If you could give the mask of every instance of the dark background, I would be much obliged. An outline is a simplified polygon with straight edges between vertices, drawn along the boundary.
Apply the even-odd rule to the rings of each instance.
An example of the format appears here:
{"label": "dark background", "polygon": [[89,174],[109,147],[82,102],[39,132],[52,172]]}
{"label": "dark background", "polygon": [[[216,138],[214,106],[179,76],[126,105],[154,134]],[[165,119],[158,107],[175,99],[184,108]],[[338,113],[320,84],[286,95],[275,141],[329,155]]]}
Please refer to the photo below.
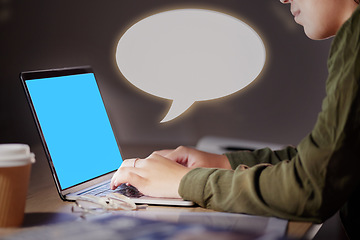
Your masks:
{"label": "dark background", "polygon": [[[296,145],[313,127],[321,107],[327,73],[326,61],[331,40],[321,41],[313,41],[306,37],[301,26],[295,24],[289,10],[289,5],[283,5],[277,0],[198,0],[194,1],[180,0],[108,0],[104,1],[82,0],[43,1],[39,0],[26,1],[0,0],[0,143],[19,142],[35,145],[40,142],[19,78],[20,71],[88,65],[92,66],[98,79],[102,94],[120,144],[153,144],[194,145],[202,136],[211,135]],[[189,112],[174,120],[163,124],[159,123],[172,102],[142,92],[135,88],[122,77],[115,63],[115,50],[120,36],[133,24],[143,18],[162,11],[178,8],[202,8],[220,11],[235,16],[246,22],[260,34],[266,45],[267,59],[263,72],[251,86],[235,94],[218,100],[196,103]]]}
{"label": "dark background", "polygon": [[[36,128],[18,76],[21,71],[89,65],[93,66],[117,138],[127,157],[137,155],[137,149],[125,147],[135,145],[146,146],[145,152],[166,145],[195,145],[200,138],[209,135],[295,145],[312,129],[321,108],[321,102],[325,94],[325,83],[327,75],[326,62],[331,41],[314,41],[307,38],[302,28],[294,22],[289,10],[289,5],[283,5],[277,0],[111,0],[100,1],[90,0],[63,0],[59,1],[37,0],[26,1],[0,0],[0,143],[20,142],[30,144],[37,157],[36,168],[46,163]],[[201,8],[220,11],[239,18],[254,28],[266,44],[267,58],[263,71],[254,84],[237,93],[219,100],[196,103],[188,113],[168,123],[159,124],[172,102],[142,92],[135,88],[122,77],[115,63],[115,52],[118,40],[131,25],[140,20],[155,13],[180,8]],[[329,230],[339,230],[330,224]],[[321,237],[321,231],[318,239],[328,239]]]}

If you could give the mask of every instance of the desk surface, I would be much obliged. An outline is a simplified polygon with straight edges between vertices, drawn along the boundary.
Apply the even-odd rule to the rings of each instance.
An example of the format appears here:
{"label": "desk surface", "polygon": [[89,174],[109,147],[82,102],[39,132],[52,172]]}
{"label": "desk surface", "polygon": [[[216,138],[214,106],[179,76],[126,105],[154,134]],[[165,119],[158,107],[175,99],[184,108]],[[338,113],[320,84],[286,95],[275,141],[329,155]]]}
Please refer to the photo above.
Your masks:
{"label": "desk surface", "polygon": [[[30,226],[39,226],[51,223],[59,223],[74,220],[80,217],[75,214],[71,213],[71,209],[72,203],[62,201],[59,196],[56,190],[55,185],[52,179],[48,165],[40,146],[32,150],[36,155],[36,162],[33,166],[31,178],[28,193],[25,212],[26,212],[23,228],[13,229],[0,229],[0,236],[8,235]],[[200,212],[215,212],[211,210],[198,207],[172,207],[150,206],[144,211],[160,213],[180,213],[182,214]],[[298,222],[288,222],[287,236],[293,238],[300,238],[304,236],[312,226],[312,223]],[[151,153],[154,147],[149,146],[143,146],[136,148],[129,146],[122,149],[125,158],[134,157],[144,157]],[[158,220],[176,221],[176,214],[161,214]],[[140,155],[138,149],[142,149],[141,154]],[[165,146],[169,148],[174,146]]]}

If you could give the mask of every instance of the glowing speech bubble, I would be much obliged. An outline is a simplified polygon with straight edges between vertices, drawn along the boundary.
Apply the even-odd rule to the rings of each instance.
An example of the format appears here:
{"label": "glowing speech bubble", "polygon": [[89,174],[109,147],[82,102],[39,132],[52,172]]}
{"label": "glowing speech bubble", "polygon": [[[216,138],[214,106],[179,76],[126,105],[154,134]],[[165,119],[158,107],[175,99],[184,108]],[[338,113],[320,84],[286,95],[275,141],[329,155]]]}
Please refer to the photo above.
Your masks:
{"label": "glowing speech bubble", "polygon": [[200,9],[179,9],[156,14],[139,21],[128,29],[119,40],[116,53],[116,60],[120,71],[126,79],[138,88],[150,94],[163,98],[174,100],[167,114],[161,122],[169,121],[177,117],[187,110],[194,102],[220,98],[238,91],[252,82],[260,73],[264,65],[266,56],[264,44],[258,34],[248,25],[236,18],[219,12]]}

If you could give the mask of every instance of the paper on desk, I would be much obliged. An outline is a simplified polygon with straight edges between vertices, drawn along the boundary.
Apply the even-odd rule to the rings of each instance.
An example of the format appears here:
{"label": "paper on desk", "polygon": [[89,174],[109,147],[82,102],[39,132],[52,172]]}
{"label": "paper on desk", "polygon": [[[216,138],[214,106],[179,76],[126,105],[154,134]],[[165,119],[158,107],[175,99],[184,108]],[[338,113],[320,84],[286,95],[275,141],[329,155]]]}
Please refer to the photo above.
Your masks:
{"label": "paper on desk", "polygon": [[183,208],[179,208],[177,212],[176,208],[171,208],[167,211],[163,209],[158,211],[154,210],[141,211],[119,212],[119,214],[129,216],[155,220],[168,221],[187,224],[201,224],[213,227],[225,229],[231,231],[243,231],[261,234],[277,236],[284,236],[286,233],[287,225],[288,221],[287,220],[270,217],[255,216],[251,215],[234,213],[214,212],[185,212]]}
{"label": "paper on desk", "polygon": [[[158,221],[137,217],[133,217],[115,214],[108,214],[87,220],[78,221],[74,221],[27,229],[8,237],[3,238],[3,240],[37,239],[68,240],[84,240],[99,239],[103,240],[120,239],[126,239],[166,240],[202,239],[206,240],[213,239],[231,240],[240,239],[247,240],[254,239],[261,240],[263,237],[267,240],[283,239],[272,232],[268,232],[266,236],[262,234],[245,231],[230,230],[219,227],[212,227],[206,224],[188,223],[176,223],[165,221]],[[213,213],[207,214],[189,213],[191,217],[198,216],[205,217],[218,217],[223,218],[223,216]]]}

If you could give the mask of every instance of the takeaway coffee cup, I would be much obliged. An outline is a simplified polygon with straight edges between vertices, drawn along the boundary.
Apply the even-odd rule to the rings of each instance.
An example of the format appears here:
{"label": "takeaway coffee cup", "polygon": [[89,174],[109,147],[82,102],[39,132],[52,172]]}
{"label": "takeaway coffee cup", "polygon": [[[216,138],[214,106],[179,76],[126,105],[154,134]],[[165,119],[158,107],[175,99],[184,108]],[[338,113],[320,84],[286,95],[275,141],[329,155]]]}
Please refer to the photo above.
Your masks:
{"label": "takeaway coffee cup", "polygon": [[23,222],[26,198],[30,175],[31,164],[35,162],[34,154],[30,152],[29,146],[25,144],[0,144],[0,227],[19,227]]}

